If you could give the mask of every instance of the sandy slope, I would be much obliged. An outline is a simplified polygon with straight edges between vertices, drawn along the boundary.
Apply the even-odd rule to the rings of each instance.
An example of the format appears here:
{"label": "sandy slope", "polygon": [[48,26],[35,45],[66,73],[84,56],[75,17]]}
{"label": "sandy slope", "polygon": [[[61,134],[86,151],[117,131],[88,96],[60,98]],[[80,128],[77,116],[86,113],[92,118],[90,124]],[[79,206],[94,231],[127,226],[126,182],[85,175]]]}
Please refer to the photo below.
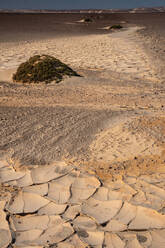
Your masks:
{"label": "sandy slope", "polygon": [[[0,83],[0,101],[1,106],[0,111],[0,123],[1,127],[0,134],[0,149],[4,150],[13,149],[13,157],[20,160],[24,164],[44,164],[56,159],[66,159],[72,161],[76,161],[80,164],[85,161],[89,168],[92,160],[92,167],[99,171],[109,173],[109,163],[128,161],[133,159],[138,156],[160,156],[163,149],[163,141],[157,142],[159,136],[164,135],[161,129],[157,131],[157,136],[154,132],[146,133],[148,126],[148,122],[146,122],[146,130],[140,129],[138,133],[135,132],[134,127],[130,125],[136,120],[146,117],[150,120],[154,117],[159,119],[160,116],[164,117],[164,85],[160,83],[160,75],[157,74],[157,69],[145,52],[141,45],[141,41],[139,37],[135,32],[138,28],[131,28],[131,29],[110,35],[96,35],[61,38],[20,44],[4,43],[1,47],[1,67],[6,73],[6,69],[12,69],[31,55],[44,53],[56,56],[63,61],[79,71],[84,77],[68,79],[58,85],[33,85],[33,86],[8,83]],[[98,166],[101,162],[105,163],[103,168]],[[12,71],[8,71],[8,76],[10,77]],[[164,118],[161,124],[164,125]]]}

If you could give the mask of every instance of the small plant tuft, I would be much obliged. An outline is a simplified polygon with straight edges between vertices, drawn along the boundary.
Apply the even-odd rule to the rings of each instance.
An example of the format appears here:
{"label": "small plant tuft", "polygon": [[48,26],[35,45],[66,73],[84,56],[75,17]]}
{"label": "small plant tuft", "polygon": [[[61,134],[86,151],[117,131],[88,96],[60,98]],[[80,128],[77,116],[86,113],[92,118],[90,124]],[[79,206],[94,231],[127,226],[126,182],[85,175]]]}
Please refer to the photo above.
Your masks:
{"label": "small plant tuft", "polygon": [[90,18],[86,18],[85,17],[84,22],[89,23],[93,22],[94,21]]}
{"label": "small plant tuft", "polygon": [[112,29],[122,29],[124,27],[119,24],[115,24],[117,25],[113,25],[109,28]]}
{"label": "small plant tuft", "polygon": [[13,81],[15,82],[30,83],[37,83],[42,82],[49,83],[53,81],[57,83],[61,81],[62,80],[64,76],[79,76],[77,73],[68,66],[57,59],[51,56],[47,55],[36,55],[32,57],[27,61],[21,64],[18,68],[15,74],[13,74]]}

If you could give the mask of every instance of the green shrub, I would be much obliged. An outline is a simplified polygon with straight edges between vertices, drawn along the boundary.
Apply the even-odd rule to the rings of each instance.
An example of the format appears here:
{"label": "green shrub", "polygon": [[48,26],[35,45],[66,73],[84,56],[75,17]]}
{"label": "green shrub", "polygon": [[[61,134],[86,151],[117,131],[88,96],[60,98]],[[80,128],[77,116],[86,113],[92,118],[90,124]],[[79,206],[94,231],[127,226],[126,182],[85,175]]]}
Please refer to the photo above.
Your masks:
{"label": "green shrub", "polygon": [[76,72],[66,65],[59,60],[51,56],[47,55],[36,55],[32,57],[26,62],[21,64],[18,68],[15,74],[13,74],[13,81],[17,82],[28,83],[35,83],[44,82],[48,83],[53,81],[57,82],[57,83],[61,81],[65,75],[70,76],[79,76]]}
{"label": "green shrub", "polygon": [[94,21],[90,18],[86,18],[85,17],[84,22],[90,23],[88,22],[92,22]]}
{"label": "green shrub", "polygon": [[115,24],[117,25],[113,25],[109,28],[112,29],[122,29],[124,27],[119,24]]}

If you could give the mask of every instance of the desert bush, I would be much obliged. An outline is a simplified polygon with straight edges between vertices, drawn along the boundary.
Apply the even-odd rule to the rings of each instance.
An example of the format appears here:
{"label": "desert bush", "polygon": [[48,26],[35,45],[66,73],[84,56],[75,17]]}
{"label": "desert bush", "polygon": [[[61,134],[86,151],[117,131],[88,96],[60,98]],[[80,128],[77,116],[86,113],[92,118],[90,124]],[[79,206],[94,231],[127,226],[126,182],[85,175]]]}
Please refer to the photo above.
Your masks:
{"label": "desert bush", "polygon": [[94,21],[90,18],[86,18],[85,17],[84,22],[90,23],[88,22],[92,22]]}
{"label": "desert bush", "polygon": [[119,24],[115,24],[117,25],[113,25],[109,28],[112,29],[122,29],[124,27]]}
{"label": "desert bush", "polygon": [[57,83],[61,81],[65,75],[70,76],[79,76],[77,73],[68,66],[57,59],[51,56],[47,55],[36,55],[32,57],[27,61],[21,64],[18,68],[15,74],[13,74],[13,81],[17,82],[28,83],[35,83],[44,82],[48,83],[53,81],[57,82]]}

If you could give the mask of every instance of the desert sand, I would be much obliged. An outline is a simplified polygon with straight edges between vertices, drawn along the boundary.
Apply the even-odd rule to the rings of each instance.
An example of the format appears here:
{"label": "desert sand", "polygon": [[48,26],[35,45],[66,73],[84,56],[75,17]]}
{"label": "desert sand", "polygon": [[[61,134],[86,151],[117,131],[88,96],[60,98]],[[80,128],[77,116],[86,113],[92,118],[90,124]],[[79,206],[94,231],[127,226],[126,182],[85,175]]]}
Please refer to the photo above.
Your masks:
{"label": "desert sand", "polygon": [[[13,149],[15,158],[20,160],[24,164],[37,164],[51,162],[55,159],[65,159],[81,161],[93,160],[97,163],[101,161],[108,163],[128,160],[138,156],[161,155],[164,148],[156,142],[157,137],[143,130],[138,133],[128,126],[135,120],[140,120],[145,117],[149,122],[156,118],[161,118],[162,122],[164,117],[164,92],[163,75],[145,50],[139,32],[145,28],[133,25],[125,28],[121,31],[104,34],[98,34],[70,36],[24,42],[6,42],[1,44],[1,81],[6,81],[1,83],[1,134],[0,149]],[[67,79],[60,84],[40,85],[24,85],[12,83],[12,75],[19,64],[36,54],[48,54],[58,58],[79,72],[82,77]],[[4,113],[7,117],[3,118]]]}
{"label": "desert sand", "polygon": [[[165,14],[142,14],[141,18],[137,15],[124,14],[100,17],[93,15],[94,22],[90,24],[81,22],[83,15],[65,15],[55,16],[51,15],[46,29],[42,24],[47,16],[31,16],[31,30],[28,21],[29,16],[0,16],[0,20],[5,18],[8,31],[0,30],[3,35],[0,44],[0,155],[0,180],[1,184],[0,209],[4,228],[0,230],[1,240],[0,247],[6,247],[10,244],[19,247],[77,247],[117,247],[133,248],[140,247],[165,248],[164,232],[165,224],[164,216],[165,134],[165,105],[164,40],[163,22]],[[24,84],[12,82],[12,76],[18,65],[35,54],[47,54],[56,57],[77,71],[82,77],[67,78],[58,84]],[[123,24],[124,28],[120,31],[111,31],[106,27],[117,22]],[[24,17],[25,31],[18,24]],[[16,18],[15,24],[11,23],[12,18]],[[58,231],[52,234],[53,227]],[[39,224],[41,216],[44,222]],[[10,32],[11,28],[17,35]],[[29,199],[34,204],[29,204]]]}
{"label": "desert sand", "polygon": [[20,44],[5,43],[1,45],[1,51],[0,49],[1,57],[1,72],[2,76],[1,80],[5,79],[3,75],[7,69],[12,69],[17,68],[19,64],[25,61],[30,57],[37,54],[46,54],[54,56],[58,58],[74,68],[79,70],[83,69],[92,70],[109,70],[120,73],[127,73],[131,75],[134,74],[134,77],[148,78],[152,80],[158,80],[156,72],[142,49],[136,40],[137,40],[135,31],[143,28],[139,27],[131,27],[119,33],[115,33],[103,35],[94,35],[60,38],[55,38],[55,39],[32,42],[27,42]]}

